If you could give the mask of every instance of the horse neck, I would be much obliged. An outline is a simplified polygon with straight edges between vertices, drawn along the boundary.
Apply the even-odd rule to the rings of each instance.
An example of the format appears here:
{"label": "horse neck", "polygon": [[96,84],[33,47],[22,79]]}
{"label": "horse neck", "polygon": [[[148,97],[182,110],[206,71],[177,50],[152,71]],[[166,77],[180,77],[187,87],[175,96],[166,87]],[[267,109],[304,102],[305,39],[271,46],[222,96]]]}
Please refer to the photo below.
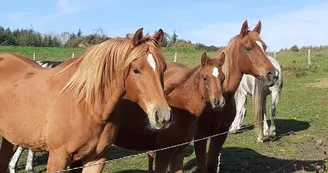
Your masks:
{"label": "horse neck", "polygon": [[242,78],[243,74],[240,70],[238,60],[240,55],[238,53],[235,49],[237,49],[239,48],[234,45],[229,45],[223,50],[225,53],[225,62],[223,66],[222,65],[222,69],[226,77],[225,81],[224,82],[224,93],[223,93],[226,100],[229,100],[234,97],[233,96],[237,89]]}
{"label": "horse neck", "polygon": [[173,90],[167,97],[168,102],[171,107],[176,107],[187,111],[191,114],[196,117],[200,116],[200,115],[205,107],[206,103],[206,101],[204,97],[203,97],[199,87],[200,79],[198,76],[199,70],[200,72],[200,67],[195,67],[197,68],[194,68],[192,73],[188,79],[182,84]]}

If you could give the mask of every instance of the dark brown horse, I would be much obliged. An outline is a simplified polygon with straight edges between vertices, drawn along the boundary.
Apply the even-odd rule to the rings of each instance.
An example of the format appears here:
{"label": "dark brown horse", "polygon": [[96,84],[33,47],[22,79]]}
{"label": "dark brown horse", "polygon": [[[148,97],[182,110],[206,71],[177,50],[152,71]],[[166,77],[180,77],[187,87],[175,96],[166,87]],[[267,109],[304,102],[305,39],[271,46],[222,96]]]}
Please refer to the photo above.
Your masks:
{"label": "dark brown horse", "polygon": [[[0,136],[2,136],[2,145],[0,151],[0,172],[6,172],[9,161],[13,153],[13,147],[16,145],[37,150],[49,151],[47,171],[52,172],[66,169],[66,166],[77,160],[82,160],[83,164],[90,164],[104,161],[107,157],[107,150],[115,139],[119,120],[112,112],[120,99],[126,94],[132,101],[136,102],[146,113],[152,128],[161,129],[168,127],[172,116],[171,111],[164,96],[163,85],[163,72],[166,64],[160,49],[163,39],[163,31],[159,30],[155,35],[143,37],[142,29],[138,29],[133,38],[117,38],[108,40],[91,48],[82,56],[68,63],[64,63],[52,69],[43,68],[29,58],[17,54],[5,53],[0,53]],[[84,168],[82,172],[101,172],[103,164],[94,167]]]}
{"label": "dark brown horse", "polygon": [[[222,68],[226,76],[226,80],[224,82],[224,89],[225,87],[224,96],[227,103],[223,111],[216,111],[209,107],[206,107],[204,111],[197,121],[197,132],[194,139],[199,139],[208,136],[224,132],[228,132],[236,114],[235,102],[233,96],[239,85],[243,74],[251,74],[259,80],[261,80],[268,86],[272,86],[277,82],[278,76],[278,72],[269,60],[265,52],[266,46],[260,37],[261,27],[261,22],[259,22],[253,30],[249,32],[247,20],[243,24],[239,35],[235,36],[221,53],[225,53],[226,59]],[[206,147],[207,141],[201,141],[194,144],[197,162],[197,171],[203,173],[216,173],[217,171],[218,157],[221,149],[227,137],[227,133],[213,138],[211,138],[210,146],[207,158],[206,157]],[[257,118],[258,122],[262,122],[264,117],[258,116]],[[263,131],[259,125],[255,124],[256,129]],[[262,103],[255,103],[260,107]],[[252,97],[260,97],[262,96],[256,95]],[[254,92],[258,94],[263,92]],[[259,141],[263,140],[260,137]]]}
{"label": "dark brown horse", "polygon": [[[196,120],[203,110],[207,102],[210,103],[212,108],[217,109],[222,109],[225,103],[222,93],[222,87],[224,76],[221,67],[224,61],[224,54],[218,59],[211,59],[204,53],[201,59],[201,65],[191,69],[181,64],[176,63],[168,64],[168,70],[164,73],[165,89],[167,93],[167,100],[173,111],[174,117],[172,125],[167,129],[156,131],[152,131],[144,127],[147,122],[146,115],[138,105],[127,99],[123,99],[120,103],[117,111],[120,115],[122,121],[120,125],[118,134],[114,144],[120,147],[132,150],[147,151],[192,141],[196,128]],[[184,153],[186,145],[162,151],[156,152],[155,172],[166,172],[168,166],[171,160],[171,170],[174,172],[182,172]]]}

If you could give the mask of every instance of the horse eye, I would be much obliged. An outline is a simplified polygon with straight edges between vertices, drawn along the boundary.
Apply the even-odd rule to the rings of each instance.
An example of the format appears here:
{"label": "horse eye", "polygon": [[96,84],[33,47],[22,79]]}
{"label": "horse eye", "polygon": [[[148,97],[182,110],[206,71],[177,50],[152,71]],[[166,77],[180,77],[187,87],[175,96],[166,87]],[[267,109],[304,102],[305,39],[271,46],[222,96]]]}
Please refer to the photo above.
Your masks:
{"label": "horse eye", "polygon": [[252,50],[252,48],[248,46],[244,48],[247,50],[245,51],[249,51],[248,52]]}
{"label": "horse eye", "polygon": [[140,74],[140,72],[137,68],[133,68],[134,75],[135,74]]}
{"label": "horse eye", "polygon": [[203,78],[204,81],[207,81],[207,77],[205,75]]}

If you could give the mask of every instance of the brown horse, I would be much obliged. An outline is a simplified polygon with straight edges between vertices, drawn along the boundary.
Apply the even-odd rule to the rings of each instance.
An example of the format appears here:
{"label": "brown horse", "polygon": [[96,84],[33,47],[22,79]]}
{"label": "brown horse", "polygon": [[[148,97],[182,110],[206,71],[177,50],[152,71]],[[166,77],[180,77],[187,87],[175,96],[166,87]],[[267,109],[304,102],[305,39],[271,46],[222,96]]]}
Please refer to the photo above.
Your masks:
{"label": "brown horse", "polygon": [[[278,72],[270,62],[265,52],[266,46],[260,37],[261,27],[261,23],[260,21],[252,31],[248,30],[247,19],[243,24],[239,35],[235,36],[229,43],[227,47],[222,50],[226,56],[226,60],[222,68],[226,76],[226,80],[224,82],[224,89],[225,87],[224,96],[227,103],[223,111],[216,111],[208,107],[206,107],[204,111],[197,121],[197,131],[194,139],[199,139],[208,136],[225,132],[228,132],[236,114],[235,102],[233,96],[240,83],[243,74],[250,74],[263,81],[266,85],[271,86],[277,82],[278,76]],[[211,138],[209,152],[206,159],[206,147],[207,141],[203,140],[194,144],[197,162],[197,171],[204,173],[216,173],[217,171],[218,158],[221,148],[227,137],[227,133],[213,138]],[[264,118],[260,116],[256,118],[261,122]],[[254,125],[258,128],[258,123]],[[262,129],[256,128],[262,131]],[[255,95],[254,97],[259,97]]]}
{"label": "brown horse", "polygon": [[[221,67],[224,61],[224,54],[218,59],[209,59],[205,52],[201,58],[201,65],[191,69],[181,64],[176,63],[168,64],[168,68],[164,75],[165,91],[167,95],[167,100],[173,111],[174,117],[172,125],[167,129],[153,132],[145,128],[146,118],[145,114],[139,106],[128,99],[123,99],[119,104],[117,112],[120,113],[121,121],[118,134],[114,144],[117,146],[131,150],[145,151],[152,150],[191,141],[196,130],[196,120],[206,106],[206,102],[210,103],[213,109],[222,109],[225,103],[222,87],[224,76]],[[168,166],[171,160],[171,170],[174,172],[182,172],[183,164],[184,152],[186,145],[162,151],[156,152],[155,172],[166,172]],[[152,165],[149,170],[152,171]]]}
{"label": "brown horse", "polygon": [[[163,75],[166,64],[160,49],[163,39],[163,31],[159,30],[155,35],[144,37],[142,27],[135,33],[133,38],[117,38],[108,40],[91,48],[81,57],[51,69],[43,68],[30,59],[16,54],[0,53],[0,134],[3,138],[0,153],[0,172],[6,172],[9,161],[13,153],[13,146],[17,145],[35,150],[49,151],[47,170],[49,172],[64,170],[68,165],[77,160],[82,160],[83,164],[90,164],[104,161],[107,157],[107,150],[115,139],[119,120],[112,112],[120,99],[126,94],[132,100],[136,102],[147,114],[151,127],[158,129],[167,128],[172,117],[171,110],[164,96],[163,85]],[[94,167],[84,168],[82,172],[101,172],[103,164]]]}

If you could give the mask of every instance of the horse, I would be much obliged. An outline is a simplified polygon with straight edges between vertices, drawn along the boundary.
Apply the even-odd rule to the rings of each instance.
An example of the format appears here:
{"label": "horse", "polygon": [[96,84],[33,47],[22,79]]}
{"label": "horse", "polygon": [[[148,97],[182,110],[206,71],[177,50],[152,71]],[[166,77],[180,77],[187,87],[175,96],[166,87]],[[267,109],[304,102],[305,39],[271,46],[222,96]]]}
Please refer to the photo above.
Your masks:
{"label": "horse", "polygon": [[43,61],[39,60],[35,62],[41,66],[41,67],[48,68],[53,68],[63,63],[63,61]]}
{"label": "horse", "polygon": [[[190,142],[193,138],[195,131],[196,120],[203,110],[208,101],[213,109],[223,109],[225,102],[223,92],[222,84],[225,77],[222,72],[221,67],[224,61],[224,53],[220,58],[212,59],[203,53],[201,57],[201,64],[191,69],[186,66],[179,63],[168,63],[167,69],[164,75],[164,89],[167,100],[172,109],[174,116],[172,124],[169,128],[157,131],[147,128],[148,121],[143,110],[135,103],[127,98],[121,100],[114,112],[120,114],[121,121],[116,139],[114,145],[121,148],[137,151],[145,151],[154,150],[165,147],[186,142]],[[181,172],[183,167],[184,151],[187,145],[156,152],[155,168],[155,172],[165,172],[170,162],[172,172]],[[149,156],[149,171],[153,172],[153,158]],[[76,167],[81,166],[81,163],[76,163],[70,167]],[[134,116],[128,116],[132,114]]]}
{"label": "horse", "polygon": [[[9,161],[13,153],[14,145],[32,149],[34,151],[49,151],[49,156],[47,166],[47,172],[61,171],[76,160],[81,160],[86,165],[105,161],[107,157],[107,151],[115,139],[119,122],[119,115],[113,115],[112,112],[121,98],[125,95],[130,99],[136,102],[146,113],[152,128],[157,129],[164,129],[170,126],[172,117],[172,111],[164,97],[163,82],[162,78],[166,64],[165,60],[161,53],[161,45],[163,41],[163,33],[161,29],[152,36],[143,36],[143,29],[141,28],[136,31],[133,38],[113,38],[96,45],[89,49],[80,57],[69,63],[64,63],[54,68],[43,68],[29,58],[13,53],[0,53],[0,103],[0,136],[2,136],[2,145],[0,151],[0,172],[6,172]],[[96,166],[84,168],[82,172],[101,172],[104,165],[100,164]]]}
{"label": "horse", "polygon": [[[10,164],[9,162],[9,167],[10,173],[14,173],[16,172],[15,169],[17,165],[19,159],[21,155],[24,150],[24,148],[19,146],[18,147],[15,152],[11,159]],[[26,165],[25,169],[27,173],[34,173],[33,163],[34,157],[34,153],[33,151],[29,149],[27,158]],[[43,61],[40,60],[36,61],[36,63],[45,68],[53,68],[63,63],[65,61]]]}
{"label": "horse", "polygon": [[[264,136],[269,136],[274,137],[276,134],[275,130],[276,130],[275,122],[276,112],[276,108],[280,98],[283,85],[283,78],[281,68],[279,62],[275,59],[269,56],[268,57],[271,62],[278,71],[279,71],[278,82],[274,85],[270,87],[264,86],[264,88],[262,89],[264,97],[263,98],[263,114],[264,112],[263,132]],[[242,122],[246,114],[246,109],[247,95],[254,95],[254,90],[255,80],[257,80],[253,76],[244,74],[237,90],[234,96],[236,103],[236,116],[231,126],[229,131],[232,133],[236,133],[241,127]],[[266,120],[266,97],[271,94],[272,98],[271,103],[271,118],[270,129]]]}
{"label": "horse", "polygon": [[[202,140],[194,143],[196,158],[197,172],[206,173],[204,172],[211,173],[217,172],[218,159],[221,148],[225,141],[230,127],[236,115],[236,110],[235,101],[233,97],[235,92],[237,89],[242,78],[243,74],[250,74],[256,78],[262,80],[262,83],[268,86],[273,86],[277,81],[278,75],[278,71],[269,60],[265,52],[267,46],[265,45],[264,41],[260,38],[260,34],[262,25],[260,21],[258,23],[252,31],[249,30],[248,23],[246,19],[242,25],[242,26],[239,34],[232,38],[228,44],[220,53],[225,53],[226,60],[222,67],[223,71],[226,76],[224,83],[224,96],[226,101],[226,105],[222,111],[217,111],[211,108],[210,105],[206,106],[201,116],[197,120],[197,130],[194,138],[195,140],[200,139],[217,134],[222,134],[215,137],[211,138],[208,154],[206,157],[206,152],[207,140]],[[256,87],[254,98],[259,101],[258,96],[259,97],[258,87]],[[256,116],[257,122],[261,122],[263,118],[262,116]],[[262,132],[261,126],[255,124],[256,129]],[[257,139],[261,141],[263,137],[261,136]],[[258,105],[257,108],[261,108]]]}

